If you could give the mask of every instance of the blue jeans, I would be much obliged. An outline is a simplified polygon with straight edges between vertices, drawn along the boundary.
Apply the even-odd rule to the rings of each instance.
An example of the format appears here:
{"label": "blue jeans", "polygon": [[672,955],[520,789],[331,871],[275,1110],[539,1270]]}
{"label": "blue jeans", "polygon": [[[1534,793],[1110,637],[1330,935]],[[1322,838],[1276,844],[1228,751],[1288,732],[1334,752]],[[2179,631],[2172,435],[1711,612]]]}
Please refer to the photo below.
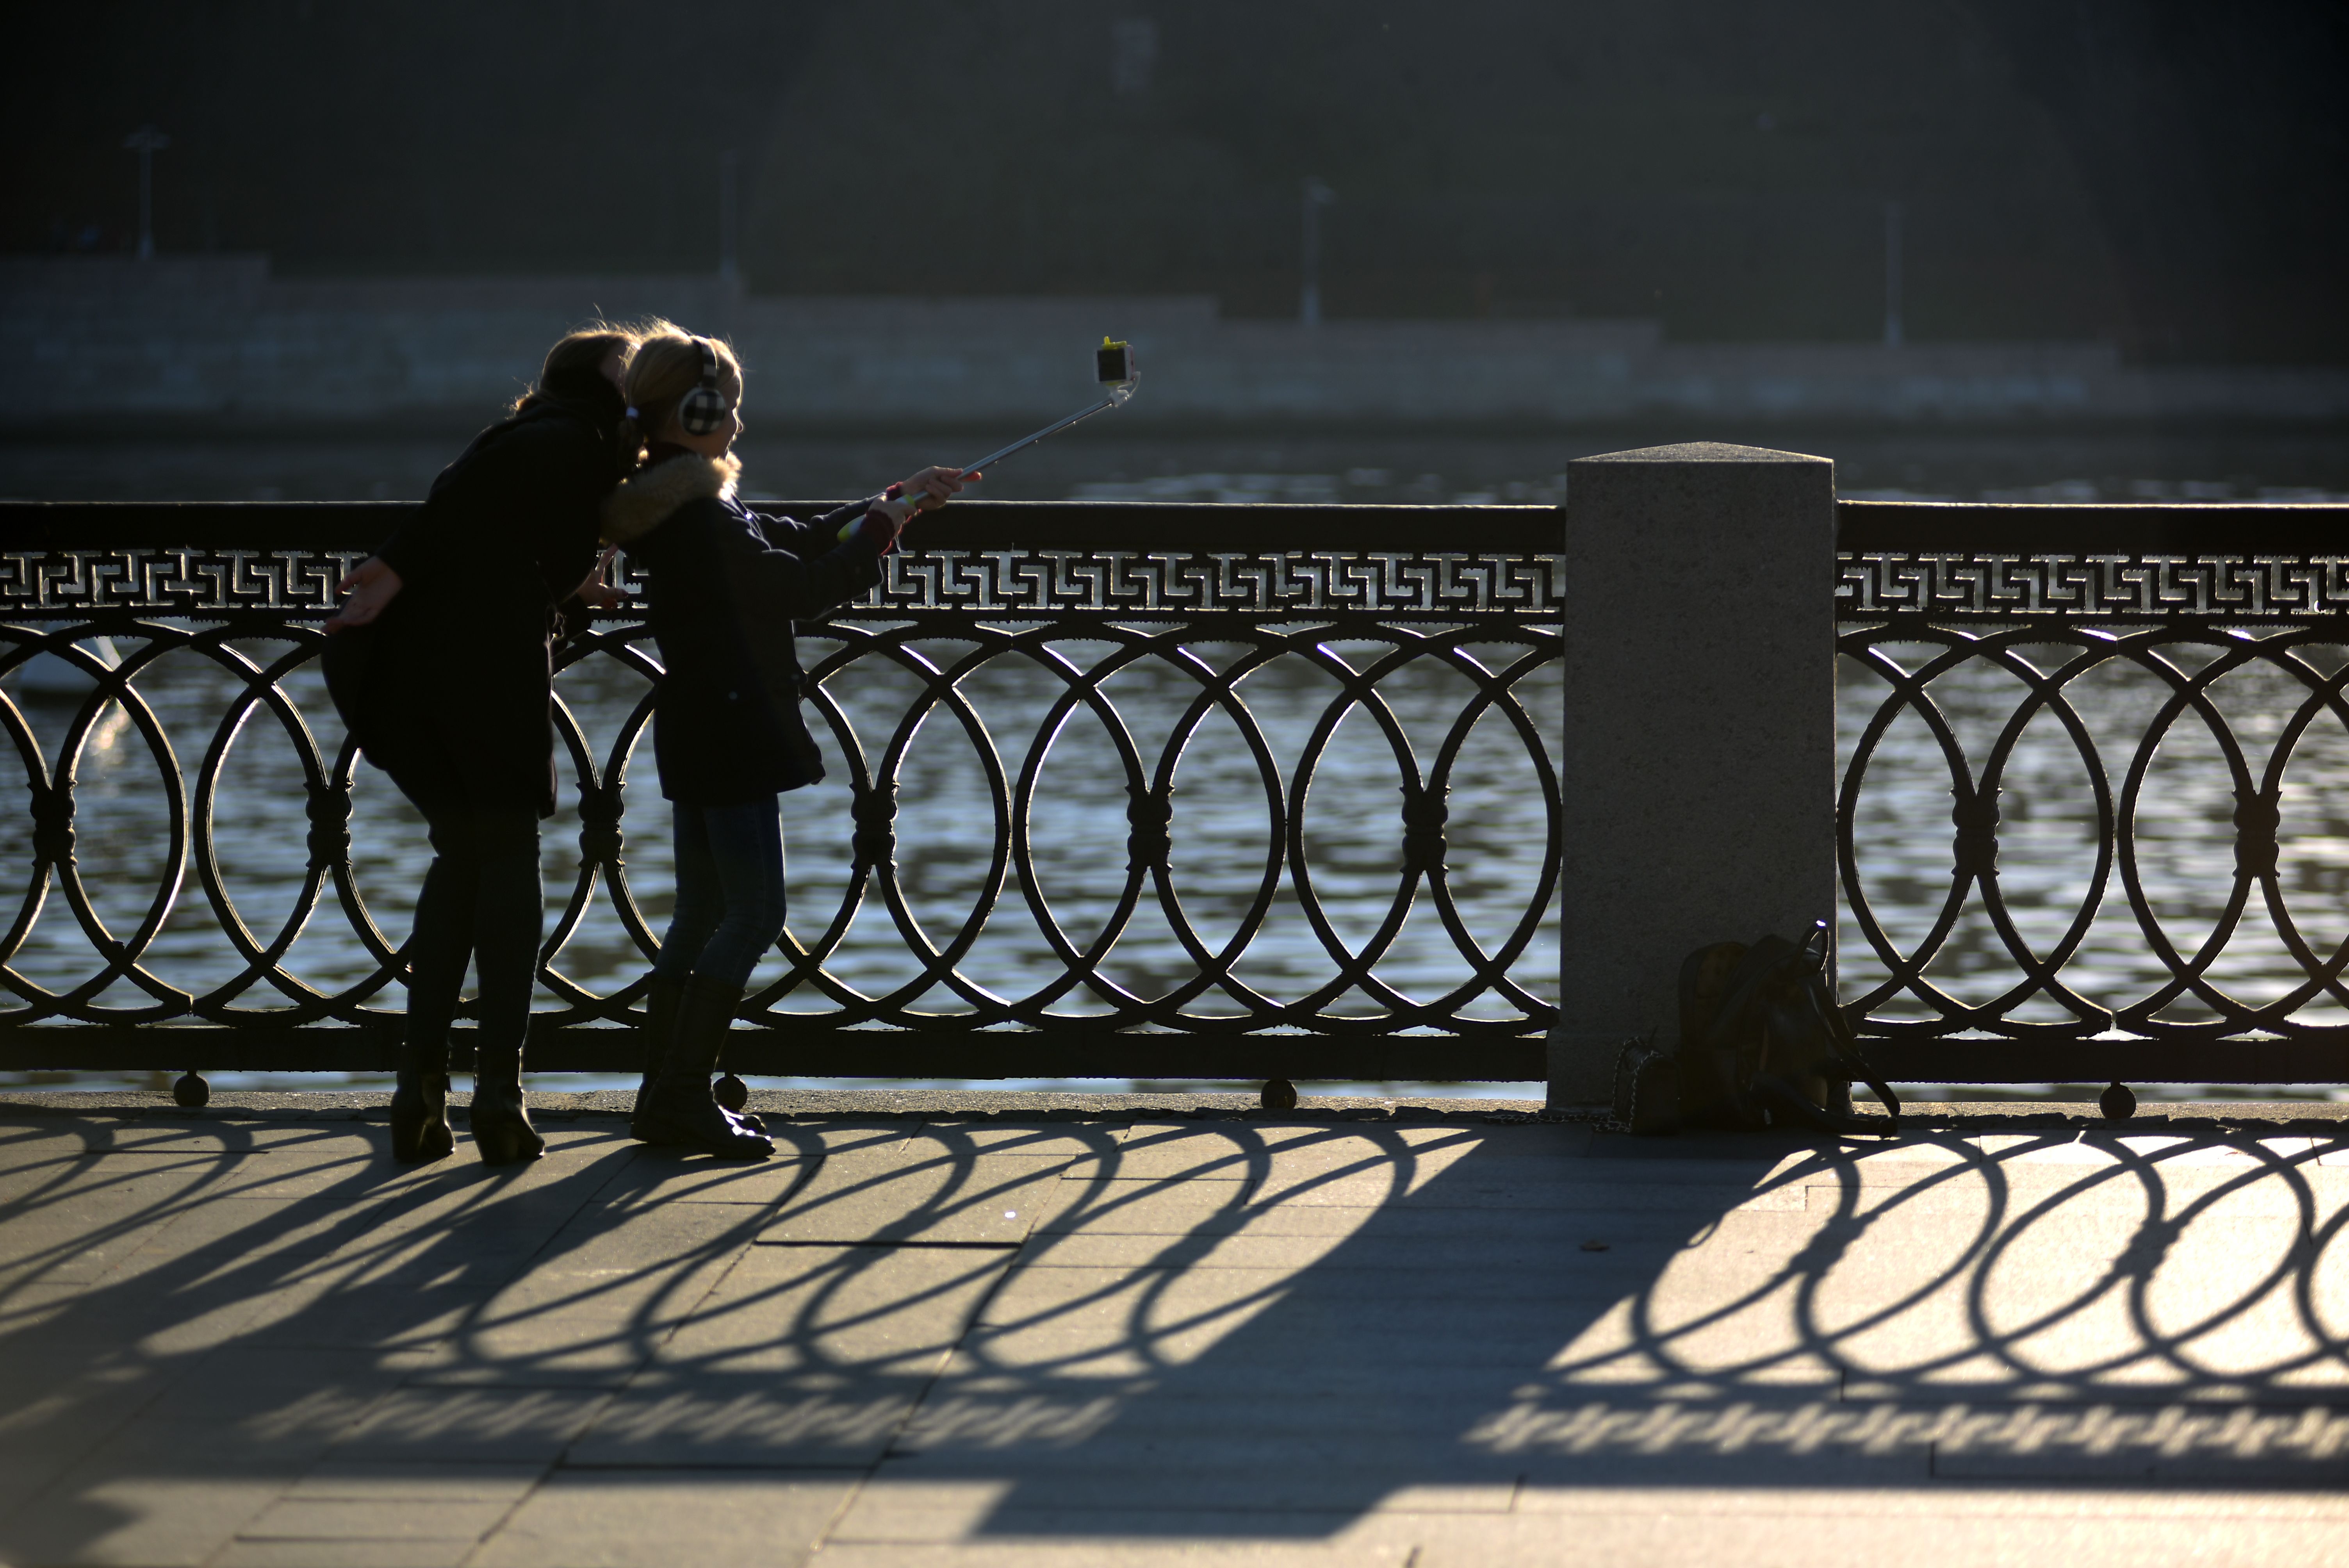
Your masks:
{"label": "blue jeans", "polygon": [[750,803],[719,807],[673,803],[677,892],[672,920],[655,965],[656,975],[680,983],[690,975],[744,987],[759,960],[781,934],[786,916],[783,855],[777,797],[770,795]]}

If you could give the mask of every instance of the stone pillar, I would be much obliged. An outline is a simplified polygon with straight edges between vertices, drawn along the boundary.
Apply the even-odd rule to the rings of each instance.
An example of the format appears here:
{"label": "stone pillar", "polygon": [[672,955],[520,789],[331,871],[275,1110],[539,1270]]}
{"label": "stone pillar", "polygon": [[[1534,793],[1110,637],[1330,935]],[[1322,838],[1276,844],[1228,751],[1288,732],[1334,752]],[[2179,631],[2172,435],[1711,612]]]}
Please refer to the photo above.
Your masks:
{"label": "stone pillar", "polygon": [[1652,1030],[1661,1044],[1675,1038],[1678,968],[1695,946],[1775,933],[1797,938],[1837,908],[1834,735],[1834,480],[1830,459],[1708,442],[1612,453],[1570,463],[1565,532],[1563,834],[1560,1020],[1548,1047],[1549,1101],[1554,1107],[1605,1102],[1620,1042]]}

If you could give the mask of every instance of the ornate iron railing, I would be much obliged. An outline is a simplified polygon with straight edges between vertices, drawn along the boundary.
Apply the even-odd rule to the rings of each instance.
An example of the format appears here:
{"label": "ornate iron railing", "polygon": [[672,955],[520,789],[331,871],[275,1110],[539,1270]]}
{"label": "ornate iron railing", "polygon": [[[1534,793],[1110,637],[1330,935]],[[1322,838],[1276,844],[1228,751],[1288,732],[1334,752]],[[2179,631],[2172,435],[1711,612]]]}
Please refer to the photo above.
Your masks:
{"label": "ornate iron railing", "polygon": [[[1526,695],[1556,674],[1555,513],[1548,509],[1027,505],[978,502],[932,519],[871,597],[811,627],[811,707],[849,789],[814,835],[846,847],[836,898],[787,935],[782,965],[751,998],[729,1060],[743,1071],[906,1076],[1375,1076],[1512,1079],[1537,1076],[1555,991],[1554,944],[1543,944],[1559,863],[1550,700]],[[11,507],[0,559],[0,676],[44,652],[78,665],[92,684],[47,745],[18,704],[2,707],[30,789],[23,892],[0,943],[0,1063],[57,1067],[67,1055],[118,1067],[381,1068],[397,1019],[400,921],[377,918],[351,829],[368,781],[314,677],[336,582],[402,514],[398,505]],[[548,1068],[630,1066],[632,1023],[657,931],[628,867],[666,829],[629,814],[629,759],[648,722],[657,650],[627,607],[563,650],[557,721],[578,822],[579,861],[541,974],[559,1006],[538,1016],[533,1061]],[[253,720],[274,726],[294,756],[305,863],[268,921],[248,913],[222,859],[224,779]],[[90,893],[75,778],[109,712],[153,758],[152,889],[112,921]],[[899,843],[900,807],[938,793],[923,747],[940,728],[961,742],[962,855],[932,854],[962,903],[941,920]],[[1514,877],[1477,865],[1463,895],[1446,864],[1447,801],[1464,772],[1517,812]],[[1043,782],[1081,727],[1095,740],[1089,803],[1112,802],[1118,842],[1095,831],[1076,888],[1059,841],[1087,827]],[[202,759],[185,783],[160,702],[166,668],[193,661],[215,672],[208,706],[190,717]],[[26,958],[50,888],[67,909],[84,965],[45,985]],[[330,985],[298,973],[296,944],[336,913],[361,953]],[[179,931],[233,952],[199,984],[172,981],[159,956]],[[582,931],[599,910],[627,949],[578,977]],[[1026,951],[988,958],[992,931],[1024,920]],[[193,866],[203,903],[182,897],[181,865]],[[109,670],[91,647],[104,634],[123,655]]]}
{"label": "ornate iron railing", "polygon": [[[1555,735],[1559,587],[1556,514],[1536,509],[957,504],[868,601],[809,629],[817,716],[848,788],[792,852],[832,843],[837,865],[750,1002],[732,1057],[744,1070],[843,1075],[1538,1078],[1555,1002],[1547,930],[1558,865]],[[1839,791],[1847,1003],[1892,1077],[1945,1081],[2349,1081],[2349,508],[1962,506],[1845,502],[1839,509],[1845,770]],[[96,684],[47,717],[11,700],[0,711],[25,769],[29,810],[0,824],[0,851],[28,872],[0,941],[0,1065],[373,1069],[388,1062],[399,969],[369,817],[398,809],[343,746],[313,668],[335,582],[401,511],[384,506],[28,506],[0,509],[0,695],[36,653],[56,653]],[[548,1068],[626,1068],[659,871],[630,881],[660,830],[628,813],[627,759],[647,722],[655,651],[625,612],[565,649],[560,713],[580,855],[542,976],[555,1000],[533,1057]],[[288,750],[279,839],[303,861],[266,919],[247,913],[222,820],[243,734],[257,720]],[[101,908],[85,863],[134,859],[138,834],[94,827],[87,760],[108,728],[153,761],[145,890]],[[925,733],[960,738],[962,820],[908,848],[908,820],[936,805]],[[1095,738],[1090,818],[1046,781],[1080,729]],[[350,960],[327,982],[301,973],[301,946],[337,913]],[[215,959],[200,985],[171,978],[170,959],[202,948]],[[34,963],[44,929],[83,961]],[[1249,965],[1277,945],[1293,961],[1269,979]],[[195,773],[182,775],[173,735],[201,741]],[[1009,960],[988,947],[1008,925],[1027,942]],[[89,650],[99,634],[123,650],[110,671]],[[166,678],[195,662],[212,684]]]}
{"label": "ornate iron railing", "polygon": [[[2349,1081],[2349,909],[2339,868],[2349,868],[2349,508],[2332,506],[1979,506],[1843,502],[1838,511],[1847,763],[1837,802],[1847,926],[1843,991],[1889,1072],[1938,1081]],[[1946,873],[1919,820],[1935,799],[1951,826]],[[1885,917],[1888,890],[1904,919]]]}

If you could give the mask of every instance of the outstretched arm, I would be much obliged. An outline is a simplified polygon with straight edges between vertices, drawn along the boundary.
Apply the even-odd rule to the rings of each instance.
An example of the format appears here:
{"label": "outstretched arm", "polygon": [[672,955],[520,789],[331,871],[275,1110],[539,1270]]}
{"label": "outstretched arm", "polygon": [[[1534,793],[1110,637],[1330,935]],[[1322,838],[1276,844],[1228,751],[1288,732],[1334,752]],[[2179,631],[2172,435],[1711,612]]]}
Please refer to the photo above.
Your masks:
{"label": "outstretched arm", "polygon": [[880,579],[878,558],[890,549],[914,512],[938,505],[960,491],[968,480],[959,469],[931,467],[918,471],[880,499],[847,504],[811,522],[759,513],[769,537],[787,548],[750,552],[739,568],[750,573],[779,612],[796,619],[813,619],[857,595]]}
{"label": "outstretched arm", "polygon": [[[795,619],[814,619],[863,593],[881,579],[879,561],[896,528],[879,505],[867,513],[846,508],[810,525],[786,518],[761,518],[774,547],[761,549],[746,531],[728,540],[729,552],[737,552],[727,569],[740,573],[754,585],[757,600],[778,614]],[[833,523],[843,515],[865,520],[836,540]]]}

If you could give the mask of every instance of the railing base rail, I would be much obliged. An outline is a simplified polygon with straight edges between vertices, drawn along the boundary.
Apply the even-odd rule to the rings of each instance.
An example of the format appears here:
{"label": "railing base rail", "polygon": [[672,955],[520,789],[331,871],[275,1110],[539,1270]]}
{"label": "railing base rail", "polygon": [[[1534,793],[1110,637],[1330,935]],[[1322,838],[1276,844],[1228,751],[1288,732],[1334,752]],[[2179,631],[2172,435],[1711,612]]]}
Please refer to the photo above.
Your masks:
{"label": "railing base rail", "polygon": [[[1479,1039],[1448,1036],[1367,1035],[1357,1037],[1121,1033],[1113,1030],[943,1034],[871,1030],[800,1030],[744,1027],[729,1034],[722,1066],[738,1074],[813,1078],[1263,1079],[1271,1077],[1348,1081],[1536,1081],[1543,1078],[1547,1048],[1542,1037]],[[328,1025],[281,1029],[99,1024],[0,1031],[0,1070],[221,1071],[389,1073],[397,1064],[398,1028]],[[634,1073],[645,1064],[641,1029],[626,1026],[534,1029],[524,1056],[531,1072]],[[464,1071],[471,1059],[471,1030],[452,1030],[452,1065]]]}
{"label": "railing base rail", "polygon": [[[854,1078],[1153,1078],[1247,1081],[1274,1077],[1313,1080],[1519,1082],[1541,1080],[1547,1056],[1541,1037],[1200,1035],[1081,1030],[965,1033],[742,1027],[730,1032],[723,1059],[729,1071],[757,1076]],[[2295,1038],[2066,1041],[1863,1039],[1869,1058],[1889,1081],[1918,1083],[2161,1083],[2349,1085],[2349,1030],[2341,1035]],[[397,1064],[398,1026],[323,1025],[292,1028],[94,1024],[0,1030],[0,1071],[202,1071],[389,1073]],[[629,1026],[558,1026],[534,1030],[525,1056],[532,1072],[629,1073],[643,1067],[642,1030]],[[472,1030],[452,1031],[452,1066],[467,1071],[472,1057]]]}

